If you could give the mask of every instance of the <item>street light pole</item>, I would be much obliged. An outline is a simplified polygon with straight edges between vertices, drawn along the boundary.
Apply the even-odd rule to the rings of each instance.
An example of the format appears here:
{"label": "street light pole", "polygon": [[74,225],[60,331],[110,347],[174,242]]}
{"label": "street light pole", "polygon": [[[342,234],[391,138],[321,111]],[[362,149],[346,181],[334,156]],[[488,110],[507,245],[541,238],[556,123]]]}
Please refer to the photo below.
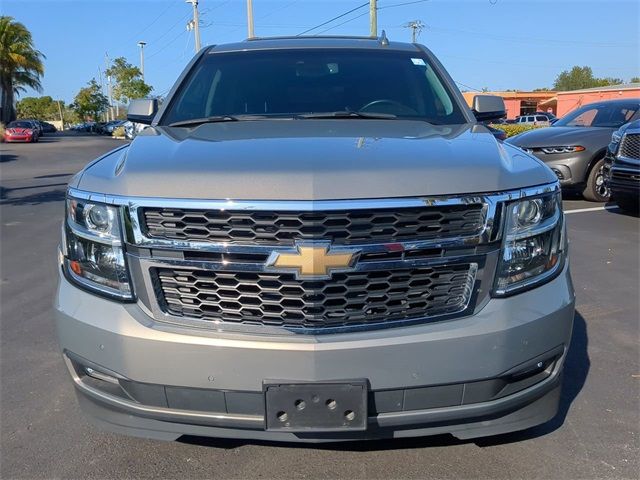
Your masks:
{"label": "street light pole", "polygon": [[248,38],[252,38],[255,36],[254,33],[254,24],[253,9],[252,0],[247,0],[247,18],[248,34]]}
{"label": "street light pole", "polygon": [[138,41],[138,45],[140,48],[140,69],[143,82],[144,80],[144,48],[146,44],[146,42],[142,41]]}
{"label": "street light pole", "polygon": [[199,26],[198,0],[184,0],[188,3],[191,3],[193,8],[193,20],[189,23],[193,26],[195,39],[195,53],[199,52],[201,48],[201,44]]}

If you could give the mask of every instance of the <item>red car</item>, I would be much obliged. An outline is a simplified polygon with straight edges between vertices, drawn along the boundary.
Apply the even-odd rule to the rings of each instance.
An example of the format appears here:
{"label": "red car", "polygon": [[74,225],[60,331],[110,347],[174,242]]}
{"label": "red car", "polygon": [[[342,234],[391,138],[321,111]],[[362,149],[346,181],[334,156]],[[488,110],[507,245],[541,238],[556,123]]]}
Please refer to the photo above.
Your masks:
{"label": "red car", "polygon": [[38,142],[38,135],[33,123],[26,121],[14,121],[9,123],[5,129],[4,138],[4,142]]}

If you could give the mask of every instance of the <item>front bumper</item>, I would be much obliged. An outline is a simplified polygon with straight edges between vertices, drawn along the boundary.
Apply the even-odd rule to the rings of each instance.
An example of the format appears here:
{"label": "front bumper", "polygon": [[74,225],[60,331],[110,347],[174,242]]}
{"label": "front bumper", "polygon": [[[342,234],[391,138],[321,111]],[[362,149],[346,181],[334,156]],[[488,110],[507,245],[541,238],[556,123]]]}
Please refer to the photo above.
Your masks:
{"label": "front bumper", "polygon": [[548,166],[557,176],[562,187],[582,186],[587,180],[588,170],[592,153],[586,150],[578,153],[556,154],[546,154],[538,149],[535,149],[532,153],[533,155]]}
{"label": "front bumper", "polygon": [[[516,296],[492,300],[476,315],[456,320],[402,328],[311,337],[265,337],[244,334],[214,333],[157,323],[137,304],[122,305],[79,290],[61,276],[56,305],[59,340],[84,410],[108,430],[151,438],[174,439],[184,434],[238,438],[313,442],[452,433],[460,438],[476,437],[523,429],[545,422],[556,414],[563,362],[570,339],[574,310],[574,295],[567,266],[561,275],[547,284]],[[370,388],[368,428],[364,432],[302,433],[265,431],[263,382],[276,379],[297,382],[318,382],[366,379]],[[84,375],[87,365],[115,378],[117,385]],[[522,373],[543,362],[545,368],[525,378]]]}
{"label": "front bumper", "polygon": [[26,136],[5,136],[4,138],[6,143],[21,142],[31,142],[33,138],[32,136],[28,136],[24,135]]}

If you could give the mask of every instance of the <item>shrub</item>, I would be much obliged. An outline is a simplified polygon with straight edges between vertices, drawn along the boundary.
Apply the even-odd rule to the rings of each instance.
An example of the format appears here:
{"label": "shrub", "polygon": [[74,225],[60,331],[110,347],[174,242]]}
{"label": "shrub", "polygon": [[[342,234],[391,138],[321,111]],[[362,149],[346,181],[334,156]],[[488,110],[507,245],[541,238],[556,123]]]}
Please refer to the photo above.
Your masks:
{"label": "shrub", "polygon": [[125,131],[124,127],[120,126],[118,126],[113,130],[112,135],[114,137],[124,137],[125,135]]}
{"label": "shrub", "polygon": [[0,122],[0,142],[4,142],[5,125],[4,124]]}
{"label": "shrub", "polygon": [[527,125],[515,124],[491,124],[490,126],[494,128],[502,130],[506,133],[507,137],[511,137],[524,132],[532,129],[541,128],[541,126],[531,125],[532,124]]}

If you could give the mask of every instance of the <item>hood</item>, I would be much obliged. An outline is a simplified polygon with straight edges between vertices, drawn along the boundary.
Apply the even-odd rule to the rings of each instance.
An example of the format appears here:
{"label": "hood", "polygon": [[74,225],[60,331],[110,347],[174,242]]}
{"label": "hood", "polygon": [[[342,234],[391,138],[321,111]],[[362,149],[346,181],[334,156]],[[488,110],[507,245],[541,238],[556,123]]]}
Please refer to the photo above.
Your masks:
{"label": "hood", "polygon": [[28,128],[20,127],[12,127],[5,130],[10,133],[21,134],[27,134],[32,133],[32,129]]}
{"label": "hood", "polygon": [[534,158],[515,148],[498,142],[485,127],[468,125],[450,126],[432,126],[423,122],[398,120],[271,120],[204,124],[194,129],[161,127],[147,128],[128,147],[109,154],[88,166],[79,179],[77,189],[117,195],[152,197],[252,200],[304,200],[378,198],[476,193],[515,189],[555,181],[553,173]]}
{"label": "hood", "polygon": [[551,127],[529,130],[506,140],[510,144],[525,148],[532,148],[556,146],[584,145],[586,147],[604,147],[609,143],[612,134],[615,128],[593,127],[577,127],[551,126]]}

